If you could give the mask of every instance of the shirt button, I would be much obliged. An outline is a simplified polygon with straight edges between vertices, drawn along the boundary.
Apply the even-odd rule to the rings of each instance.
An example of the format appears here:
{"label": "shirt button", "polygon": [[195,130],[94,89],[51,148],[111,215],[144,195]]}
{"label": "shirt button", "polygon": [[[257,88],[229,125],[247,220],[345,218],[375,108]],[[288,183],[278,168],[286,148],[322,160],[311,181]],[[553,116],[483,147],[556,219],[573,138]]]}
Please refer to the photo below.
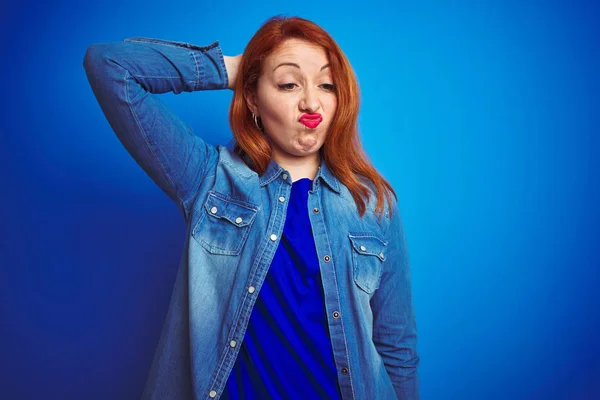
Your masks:
{"label": "shirt button", "polygon": [[325,262],[329,262],[330,261],[330,257],[331,256],[328,255],[324,256],[324,258]]}
{"label": "shirt button", "polygon": [[383,252],[380,252],[379,255],[381,258],[384,258],[384,256]]}
{"label": "shirt button", "polygon": [[333,317],[335,318],[339,318],[339,314],[340,315],[338,311],[334,311],[333,313]]}
{"label": "shirt button", "polygon": [[343,374],[348,374],[348,370],[345,366],[344,369],[343,367],[341,371],[342,373]]}
{"label": "shirt button", "polygon": [[270,238],[272,241],[276,241],[277,239],[277,235],[273,234],[272,235],[271,233]]}
{"label": "shirt button", "polygon": [[217,207],[213,206],[210,211],[211,211],[212,214],[214,214],[218,211]]}
{"label": "shirt button", "polygon": [[212,389],[209,393],[209,395],[211,398],[215,398],[217,394],[217,392],[213,390]]}
{"label": "shirt button", "polygon": [[235,340],[231,340],[230,343],[230,347],[234,348],[236,345],[237,344]]}
{"label": "shirt button", "polygon": [[283,173],[282,175],[282,179],[285,180],[287,180],[288,176],[287,174]]}
{"label": "shirt button", "polygon": [[252,294],[253,293],[255,292],[255,287],[253,286],[251,286],[248,288],[248,292]]}
{"label": "shirt button", "polygon": [[316,214],[317,213],[319,213],[319,208],[315,208],[317,207],[313,208],[313,212]]}
{"label": "shirt button", "polygon": [[285,200],[285,197],[281,196],[283,197],[279,197],[279,201],[282,202],[286,201]]}
{"label": "shirt button", "polygon": [[239,224],[242,222],[242,218],[241,217],[238,217],[238,219],[237,217],[235,221],[238,225]]}
{"label": "shirt button", "polygon": [[366,251],[366,247],[364,246],[360,246],[360,248],[362,251]]}

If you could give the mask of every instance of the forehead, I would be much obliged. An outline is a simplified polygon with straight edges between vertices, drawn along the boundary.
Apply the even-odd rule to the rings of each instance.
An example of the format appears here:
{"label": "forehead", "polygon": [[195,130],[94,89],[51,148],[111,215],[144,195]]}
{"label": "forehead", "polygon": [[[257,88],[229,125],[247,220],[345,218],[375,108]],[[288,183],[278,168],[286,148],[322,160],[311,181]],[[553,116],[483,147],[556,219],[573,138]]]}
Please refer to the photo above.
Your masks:
{"label": "forehead", "polygon": [[287,39],[281,44],[266,58],[265,63],[270,72],[282,62],[292,62],[300,65],[301,69],[313,67],[319,69],[324,65],[328,63],[328,58],[325,49],[318,45],[298,39]]}

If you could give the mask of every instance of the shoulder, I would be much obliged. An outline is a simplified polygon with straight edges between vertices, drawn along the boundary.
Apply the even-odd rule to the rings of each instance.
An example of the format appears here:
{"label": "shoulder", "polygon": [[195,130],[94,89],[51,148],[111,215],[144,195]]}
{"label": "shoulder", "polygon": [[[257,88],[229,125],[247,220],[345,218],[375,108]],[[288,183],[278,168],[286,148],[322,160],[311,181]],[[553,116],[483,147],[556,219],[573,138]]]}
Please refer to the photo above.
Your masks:
{"label": "shoulder", "polygon": [[377,204],[377,192],[373,183],[369,180],[361,179],[361,183],[364,183],[368,190],[369,199],[362,198],[365,203],[365,212],[361,217],[357,204],[348,187],[340,182],[340,192],[338,197],[342,201],[336,201],[337,206],[336,213],[343,213],[348,221],[353,221],[351,226],[353,230],[367,231],[378,235],[381,240],[385,241],[385,233],[389,230],[390,216],[390,206],[384,197],[384,207],[383,212],[377,212],[376,208]]}
{"label": "shoulder", "polygon": [[218,163],[223,165],[234,172],[238,175],[245,178],[258,177],[257,173],[250,168],[244,160],[235,152],[227,146],[223,145],[216,146],[219,154]]}
{"label": "shoulder", "polygon": [[[400,215],[400,213],[398,201],[394,195],[390,192],[390,201],[388,201],[387,196],[383,195],[384,202],[383,203],[383,210],[381,213],[381,223],[382,227],[387,229],[391,223],[396,222]],[[374,183],[370,180],[363,177],[359,177],[360,182],[366,187],[368,188],[369,194],[369,201],[366,203],[367,211],[370,215],[376,215],[377,200],[378,192]]]}

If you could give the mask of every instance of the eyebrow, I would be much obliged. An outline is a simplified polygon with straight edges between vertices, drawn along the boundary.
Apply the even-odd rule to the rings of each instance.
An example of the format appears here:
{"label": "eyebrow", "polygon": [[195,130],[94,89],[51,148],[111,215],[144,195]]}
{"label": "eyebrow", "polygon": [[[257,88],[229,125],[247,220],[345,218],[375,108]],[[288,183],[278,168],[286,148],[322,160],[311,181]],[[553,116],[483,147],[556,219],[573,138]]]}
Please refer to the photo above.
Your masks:
{"label": "eyebrow", "polygon": [[[285,62],[287,63],[282,63],[280,64],[272,70],[274,71],[278,68],[282,66],[291,66],[296,68],[301,69],[299,65],[295,63]],[[329,64],[325,64],[325,65],[321,67],[320,71],[321,71],[329,67],[331,65]]]}

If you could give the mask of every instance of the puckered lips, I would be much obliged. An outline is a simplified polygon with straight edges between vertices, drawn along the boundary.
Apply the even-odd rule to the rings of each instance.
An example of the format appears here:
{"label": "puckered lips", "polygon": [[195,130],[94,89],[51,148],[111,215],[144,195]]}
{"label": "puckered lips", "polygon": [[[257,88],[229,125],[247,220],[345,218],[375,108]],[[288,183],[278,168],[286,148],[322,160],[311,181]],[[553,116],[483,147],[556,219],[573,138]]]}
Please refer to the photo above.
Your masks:
{"label": "puckered lips", "polygon": [[309,128],[313,129],[317,127],[322,121],[323,119],[320,113],[305,113],[300,116],[299,121],[301,123]]}

